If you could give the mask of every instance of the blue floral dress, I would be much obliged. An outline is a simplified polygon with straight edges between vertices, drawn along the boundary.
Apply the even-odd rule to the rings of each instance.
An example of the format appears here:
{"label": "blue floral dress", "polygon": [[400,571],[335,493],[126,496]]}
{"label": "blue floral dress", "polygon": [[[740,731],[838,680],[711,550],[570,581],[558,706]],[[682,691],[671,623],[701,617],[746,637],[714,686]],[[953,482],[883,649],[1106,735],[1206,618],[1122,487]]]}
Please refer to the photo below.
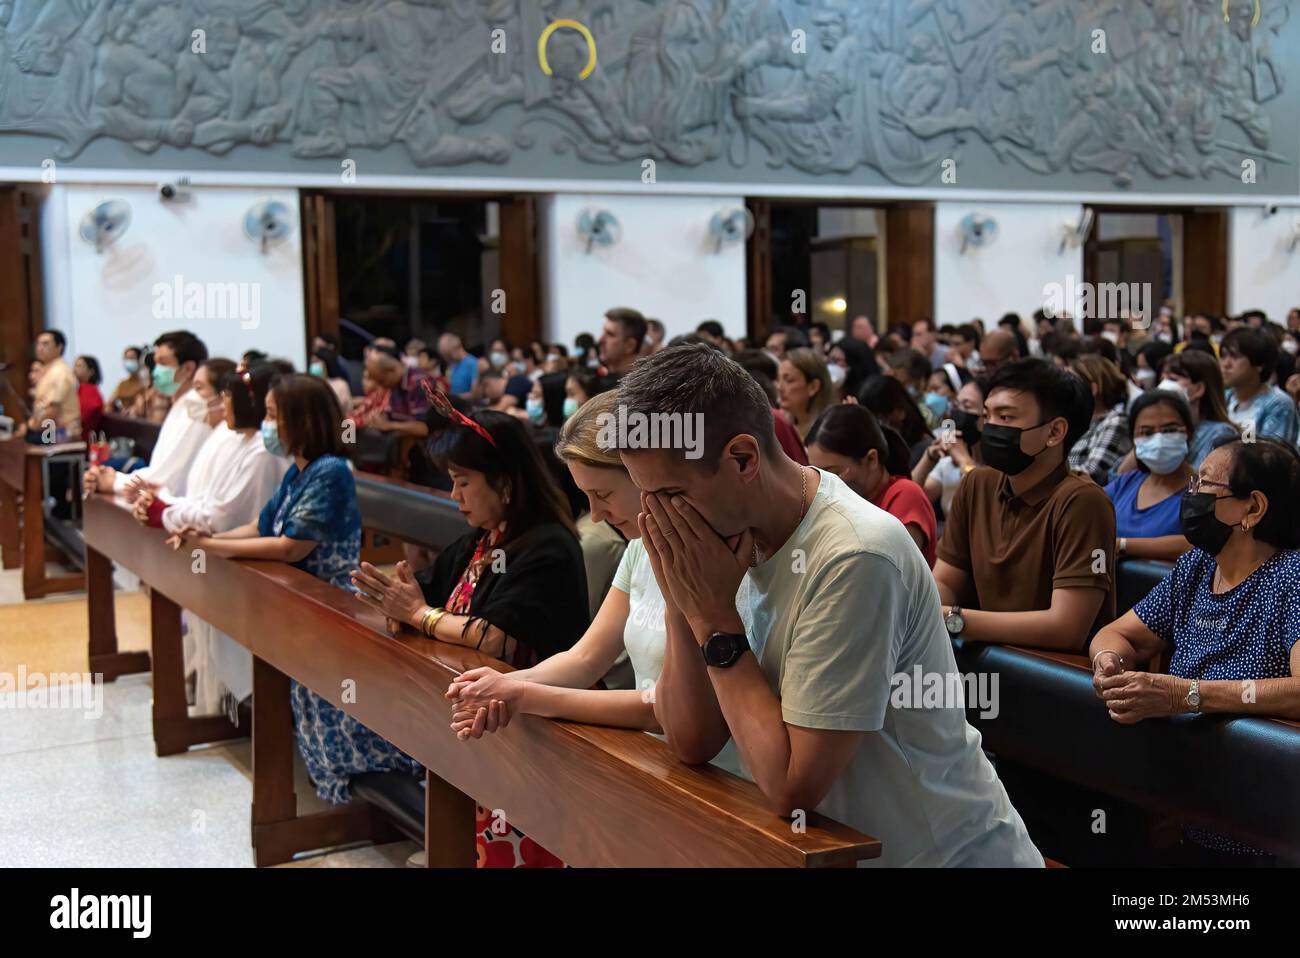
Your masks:
{"label": "blue floral dress", "polygon": [[[310,462],[304,471],[292,464],[273,498],[264,506],[258,520],[259,535],[316,541],[316,548],[295,566],[340,588],[351,591],[350,573],[360,562],[361,525],[353,475],[346,459],[328,454]],[[422,777],[425,771],[416,761],[297,681],[291,681],[291,699],[297,743],[321,799],[337,804],[350,800],[348,785],[350,776],[373,771],[401,771]]]}

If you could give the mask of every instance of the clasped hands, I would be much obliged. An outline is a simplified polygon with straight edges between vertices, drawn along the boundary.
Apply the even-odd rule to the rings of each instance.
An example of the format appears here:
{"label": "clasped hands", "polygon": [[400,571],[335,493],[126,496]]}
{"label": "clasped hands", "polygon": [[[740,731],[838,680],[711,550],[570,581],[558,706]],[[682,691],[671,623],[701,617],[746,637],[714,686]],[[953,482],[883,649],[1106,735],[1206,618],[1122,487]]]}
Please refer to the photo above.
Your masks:
{"label": "clasped hands", "polygon": [[361,601],[384,614],[388,631],[395,636],[403,623],[416,626],[419,615],[429,606],[407,560],[397,562],[395,577],[386,575],[369,562],[362,562],[359,569],[353,570],[350,581],[357,590],[355,595]]}
{"label": "clasped hands", "polygon": [[1120,724],[1135,724],[1147,718],[1169,716],[1185,711],[1176,685],[1180,680],[1167,675],[1141,671],[1125,670],[1118,654],[1111,650],[1104,650],[1097,654],[1094,664],[1093,686],[1097,695],[1106,705],[1110,718]]}

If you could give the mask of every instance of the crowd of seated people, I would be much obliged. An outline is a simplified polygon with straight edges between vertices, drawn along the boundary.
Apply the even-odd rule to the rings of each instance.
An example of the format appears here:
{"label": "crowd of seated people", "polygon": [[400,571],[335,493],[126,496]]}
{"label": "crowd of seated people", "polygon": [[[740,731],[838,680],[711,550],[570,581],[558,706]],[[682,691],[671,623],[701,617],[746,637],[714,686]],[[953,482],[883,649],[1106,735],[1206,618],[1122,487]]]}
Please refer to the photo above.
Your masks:
{"label": "crowd of seated people", "polygon": [[[139,522],[165,529],[173,548],[289,562],[382,612],[390,628],[476,648],[519,670],[473,669],[450,686],[455,734],[471,742],[526,713],[652,731],[684,762],[714,762],[751,778],[779,813],[810,807],[885,840],[885,864],[1042,864],[1040,855],[960,707],[903,711],[890,706],[890,676],[913,669],[953,672],[952,638],[1089,655],[1101,704],[1117,724],[1199,710],[1300,718],[1297,502],[1300,497],[1294,359],[1299,326],[1201,317],[1162,315],[1145,331],[1128,322],[1095,324],[1004,316],[986,336],[979,322],[940,328],[928,319],[880,333],[862,316],[844,332],[785,325],[755,348],[711,320],[668,342],[640,312],[619,306],[573,345],[495,341],[469,348],[452,332],[428,345],[374,340],[353,360],[324,338],[313,344],[307,373],[256,351],[227,362],[183,330],[126,352],[127,376],[112,395],[138,411],[150,392],[169,402],[149,464],[129,473],[98,465],[85,472],[85,490],[125,496]],[[401,434],[460,510],[470,530],[442,551],[385,568],[363,561],[350,429]],[[367,771],[420,776],[419,763],[297,682],[291,688],[298,744],[319,794],[333,803],[349,800],[349,778]],[[187,612],[185,656],[197,714],[235,710],[251,691],[247,652]],[[703,461],[601,440],[602,419],[616,411],[704,415]],[[37,342],[39,411],[80,428],[79,388],[98,374],[84,356],[64,373],[63,339],[48,332]],[[481,864],[562,864],[513,826],[504,831],[480,809]],[[1169,573],[1136,608],[1117,615],[1117,562],[1128,557],[1171,562]],[[1258,851],[1188,829],[1185,854],[1254,862]],[[853,641],[863,622],[879,624],[879,642]]]}

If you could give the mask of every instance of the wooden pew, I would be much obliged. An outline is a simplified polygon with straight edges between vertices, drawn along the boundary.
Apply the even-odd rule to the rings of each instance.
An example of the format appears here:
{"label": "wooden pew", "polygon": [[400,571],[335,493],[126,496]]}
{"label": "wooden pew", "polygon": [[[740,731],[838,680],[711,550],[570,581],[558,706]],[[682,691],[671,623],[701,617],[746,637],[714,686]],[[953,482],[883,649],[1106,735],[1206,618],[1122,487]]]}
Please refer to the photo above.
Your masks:
{"label": "wooden pew", "polygon": [[[169,622],[172,607],[186,607],[249,648],[255,657],[253,740],[254,762],[253,842],[259,866],[285,861],[294,853],[363,838],[383,838],[385,826],[378,812],[362,802],[298,819],[292,779],[293,734],[288,689],[290,675],[414,757],[429,769],[426,841],[431,865],[473,866],[474,802],[505,812],[509,820],[565,861],[577,866],[847,866],[880,855],[880,842],[819,816],[810,816],[806,833],[794,833],[789,822],[768,811],[756,786],[712,767],[692,768],[675,761],[661,741],[643,733],[522,716],[491,739],[463,744],[449,729],[451,705],[443,696],[452,677],[477,665],[507,666],[470,649],[432,641],[410,632],[388,637],[381,618],[348,594],[286,564],[206,558],[205,572],[192,572],[193,557],[165,548],[161,531],[138,526],[123,506],[106,497],[93,497],[85,508],[87,549],[126,566],[152,587]],[[179,636],[160,635],[156,626],[154,639],[175,648]],[[159,714],[156,698],[155,730],[176,716]],[[92,625],[103,610],[91,609]]]}
{"label": "wooden pew", "polygon": [[23,595],[27,599],[35,599],[56,593],[80,590],[86,586],[83,575],[47,576],[45,570],[46,558],[43,465],[52,455],[85,454],[85,443],[76,442],[53,445],[33,445],[20,438],[0,440],[0,546],[3,550],[3,567],[8,570],[22,566]]}

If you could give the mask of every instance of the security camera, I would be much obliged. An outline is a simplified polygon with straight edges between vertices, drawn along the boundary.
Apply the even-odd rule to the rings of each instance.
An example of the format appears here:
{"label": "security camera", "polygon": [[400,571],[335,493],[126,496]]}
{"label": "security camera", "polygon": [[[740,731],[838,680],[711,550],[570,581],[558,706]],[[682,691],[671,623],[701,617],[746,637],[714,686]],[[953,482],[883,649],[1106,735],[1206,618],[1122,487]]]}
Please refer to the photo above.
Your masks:
{"label": "security camera", "polygon": [[1264,213],[1265,217],[1271,217],[1275,215],[1279,212],[1279,205],[1275,204],[1268,204],[1264,206]]}
{"label": "security camera", "polygon": [[190,182],[188,178],[182,178],[173,183],[160,183],[157,187],[160,199],[166,202],[187,202],[192,198],[189,188]]}

